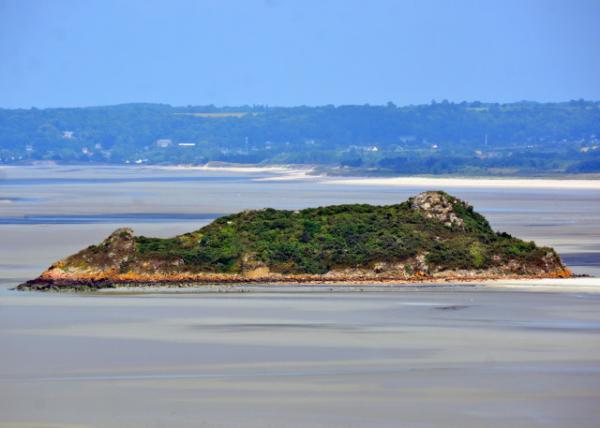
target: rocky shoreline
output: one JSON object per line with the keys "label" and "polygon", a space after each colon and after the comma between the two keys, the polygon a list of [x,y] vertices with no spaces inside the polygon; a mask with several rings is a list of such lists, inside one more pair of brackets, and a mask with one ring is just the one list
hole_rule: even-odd
{"label": "rocky shoreline", "polygon": [[186,279],[178,278],[164,278],[158,279],[142,278],[125,280],[118,277],[112,278],[49,278],[39,277],[19,285],[15,289],[22,291],[91,291],[105,289],[155,287],[166,288],[185,288],[218,285],[232,286],[249,285],[350,285],[389,285],[461,283],[467,283],[496,280],[567,278],[574,277],[569,269],[553,273],[521,275],[515,274],[501,274],[491,275],[479,274],[447,275],[418,275],[410,277],[376,276],[354,276],[298,275],[258,277],[253,277],[214,275]]}

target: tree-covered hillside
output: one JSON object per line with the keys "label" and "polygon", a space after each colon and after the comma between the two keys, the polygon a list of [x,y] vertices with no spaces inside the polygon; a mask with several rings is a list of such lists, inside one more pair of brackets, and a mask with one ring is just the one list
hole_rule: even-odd
{"label": "tree-covered hillside", "polygon": [[248,163],[303,163],[338,166],[355,171],[406,174],[425,173],[522,174],[600,171],[600,102],[572,101],[563,103],[539,103],[527,102],[504,104],[433,102],[427,105],[398,107],[390,103],[385,106],[360,106],[282,107],[250,106],[219,108],[212,106],[173,107],[159,104],[130,104],[104,107],[14,110],[0,109],[0,163],[25,163],[44,160],[66,163],[98,162],[103,163],[202,163],[213,161]]}

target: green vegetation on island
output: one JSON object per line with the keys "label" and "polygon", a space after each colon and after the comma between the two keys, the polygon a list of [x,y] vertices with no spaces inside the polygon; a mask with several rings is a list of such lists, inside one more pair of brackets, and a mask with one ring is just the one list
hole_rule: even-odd
{"label": "green vegetation on island", "polygon": [[222,217],[199,230],[167,239],[134,236],[130,229],[120,229],[99,245],[92,246],[55,264],[38,279],[30,282],[24,287],[72,285],[76,283],[109,285],[113,283],[149,283],[264,280],[305,279],[361,280],[370,279],[409,279],[431,277],[559,276],[568,274],[554,250],[515,238],[505,233],[494,232],[485,218],[466,203],[443,192],[425,192],[400,204],[383,206],[361,204],[332,206],[292,211],[268,209],[246,211]]}
{"label": "green vegetation on island", "polygon": [[411,201],[389,206],[375,206],[363,204],[333,206],[292,211],[269,209],[249,211],[222,217],[198,231],[168,239],[137,237],[136,242],[141,258],[183,260],[185,266],[192,271],[241,273],[244,269],[244,259],[250,255],[254,263],[264,263],[271,271],[298,274],[322,274],[336,268],[366,266],[379,262],[391,262],[412,258],[423,252],[427,252],[426,261],[443,269],[479,269],[492,263],[492,257],[497,254],[503,260],[511,258],[525,262],[542,258],[547,250],[504,234],[494,233],[485,218],[456,199],[450,199],[458,220],[449,226],[433,218],[424,218],[421,212],[412,208]]}

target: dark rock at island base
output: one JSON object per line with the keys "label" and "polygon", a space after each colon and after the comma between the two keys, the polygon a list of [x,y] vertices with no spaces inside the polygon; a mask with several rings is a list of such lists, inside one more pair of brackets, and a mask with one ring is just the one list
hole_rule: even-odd
{"label": "dark rock at island base", "polygon": [[150,285],[186,286],[190,284],[268,282],[346,282],[472,280],[499,278],[517,278],[566,277],[571,275],[553,249],[520,240],[505,233],[494,232],[485,218],[473,210],[469,204],[444,192],[434,191],[422,193],[400,204],[384,206],[361,204],[331,206],[292,211],[269,209],[251,210],[219,218],[201,229],[171,238],[163,239],[138,236],[129,228],[118,229],[103,241],[55,263],[39,277],[17,287],[23,290],[60,290],[71,289],[92,290],[123,285],[145,286]]}

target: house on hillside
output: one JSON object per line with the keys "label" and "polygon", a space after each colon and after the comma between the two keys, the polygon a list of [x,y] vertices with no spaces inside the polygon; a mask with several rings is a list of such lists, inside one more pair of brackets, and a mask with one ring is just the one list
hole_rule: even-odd
{"label": "house on hillside", "polygon": [[170,139],[157,139],[155,143],[157,147],[162,148],[166,148],[171,146],[172,144],[172,140]]}

